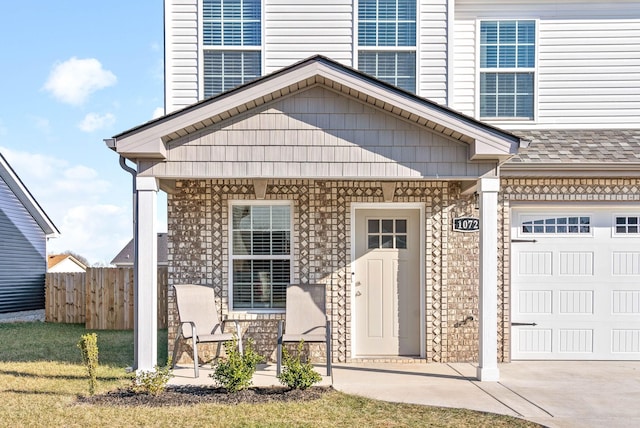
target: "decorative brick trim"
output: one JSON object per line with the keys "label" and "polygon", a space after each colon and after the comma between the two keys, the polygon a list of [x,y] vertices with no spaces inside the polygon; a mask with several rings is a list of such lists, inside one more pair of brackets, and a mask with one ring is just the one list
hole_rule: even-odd
{"label": "decorative brick trim", "polygon": [[[442,181],[401,181],[396,184],[394,202],[424,203],[425,247],[425,309],[426,361],[472,361],[477,354],[477,324],[471,323],[461,328],[453,325],[477,307],[477,239],[465,234],[451,233],[451,216],[472,214],[471,198],[461,198],[459,184]],[[349,361],[353,344],[351,340],[351,204],[360,202],[383,203],[382,185],[379,181],[269,180],[264,200],[292,200],[293,209],[294,281],[305,283],[324,283],[327,287],[327,306],[333,329],[333,359],[338,362]],[[223,315],[242,320],[243,331],[256,341],[258,351],[268,356],[274,356],[276,323],[284,315],[280,313],[261,313],[231,312],[229,306],[229,200],[255,200],[252,180],[233,180],[186,180],[176,182],[176,193],[169,195],[168,223],[169,227],[169,284],[189,282],[212,286]],[[174,296],[170,292],[169,303],[170,318],[169,345],[171,349],[177,331]],[[315,360],[321,361],[322,349],[311,349]],[[403,358],[389,360],[405,362]]]}

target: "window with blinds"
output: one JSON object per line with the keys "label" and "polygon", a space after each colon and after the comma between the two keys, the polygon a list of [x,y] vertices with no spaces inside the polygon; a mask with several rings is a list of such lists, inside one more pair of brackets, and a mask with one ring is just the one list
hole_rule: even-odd
{"label": "window with blinds", "polygon": [[261,75],[262,65],[261,57],[262,33],[261,0],[203,0],[202,20],[203,72],[204,98],[215,95],[255,79]]}
{"label": "window with blinds", "polygon": [[535,20],[510,20],[508,21],[481,21],[480,26],[480,118],[509,118],[534,119],[535,57],[536,44],[535,37]]}
{"label": "window with blinds", "polygon": [[232,206],[231,233],[232,298],[234,310],[265,309],[285,309],[286,288],[291,279],[292,252],[291,247],[291,205],[255,205],[239,204]]}
{"label": "window with blinds", "polygon": [[358,5],[358,68],[362,71],[372,75],[381,80],[411,92],[416,92],[416,0],[359,0]]}

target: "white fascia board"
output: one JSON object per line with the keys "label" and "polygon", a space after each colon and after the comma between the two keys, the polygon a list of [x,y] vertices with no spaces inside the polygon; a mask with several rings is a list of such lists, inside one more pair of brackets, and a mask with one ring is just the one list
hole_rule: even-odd
{"label": "white fascia board", "polygon": [[145,138],[143,135],[135,134],[134,135],[117,140],[116,145],[116,151],[125,158],[132,159],[137,159],[141,158],[148,159],[166,159],[167,155],[166,147],[162,139],[157,137]]}

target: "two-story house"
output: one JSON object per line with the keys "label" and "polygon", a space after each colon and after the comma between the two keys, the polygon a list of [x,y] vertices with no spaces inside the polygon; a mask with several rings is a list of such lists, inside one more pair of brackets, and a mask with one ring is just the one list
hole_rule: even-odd
{"label": "two-story house", "polygon": [[[168,193],[169,283],[196,283],[214,287],[223,314],[241,320],[264,354],[275,350],[276,321],[283,317],[286,283],[325,283],[333,326],[333,361],[479,361],[478,378],[498,380],[497,362],[518,359],[640,359],[640,3],[633,1],[330,0],[325,2],[276,0],[165,0],[166,116],[107,139],[108,146],[137,164],[140,300],[153,307],[155,264],[154,195],[160,187]],[[138,338],[153,344],[155,315],[142,313]],[[151,369],[156,351],[143,346],[139,351],[138,366]]]}

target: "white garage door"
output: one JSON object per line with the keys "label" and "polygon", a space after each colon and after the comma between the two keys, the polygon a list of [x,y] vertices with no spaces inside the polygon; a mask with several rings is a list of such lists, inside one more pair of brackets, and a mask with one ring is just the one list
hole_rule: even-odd
{"label": "white garage door", "polygon": [[561,207],[517,207],[512,213],[512,359],[640,360],[640,207],[601,205],[576,205]]}

